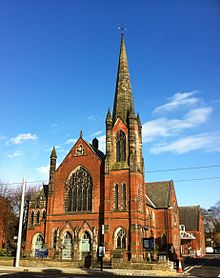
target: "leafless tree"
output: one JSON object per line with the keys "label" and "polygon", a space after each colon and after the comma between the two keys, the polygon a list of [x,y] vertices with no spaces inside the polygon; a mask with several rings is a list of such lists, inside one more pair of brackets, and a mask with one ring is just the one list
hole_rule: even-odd
{"label": "leafless tree", "polygon": [[220,246],[220,201],[219,201],[213,206],[212,206],[208,209],[207,210],[205,209],[202,210],[203,214],[203,218],[205,229],[205,233],[207,242],[207,246],[208,245]]}
{"label": "leafless tree", "polygon": [[[15,250],[16,244],[14,238],[18,233],[18,222],[20,211],[21,200],[22,190],[22,185],[15,185],[7,184],[1,181],[0,182],[0,234],[2,233],[4,239],[4,243],[2,247],[0,242],[0,248],[4,247],[8,250]],[[40,186],[38,185],[29,185],[26,187],[25,202],[24,216],[23,227],[23,240],[25,237],[26,231],[28,203],[32,196],[39,190]]]}

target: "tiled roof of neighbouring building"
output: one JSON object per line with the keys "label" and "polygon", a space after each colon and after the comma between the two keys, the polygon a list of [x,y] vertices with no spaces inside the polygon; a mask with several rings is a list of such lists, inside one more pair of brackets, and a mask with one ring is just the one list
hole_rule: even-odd
{"label": "tiled roof of neighbouring building", "polygon": [[181,224],[185,225],[186,232],[187,231],[199,230],[199,220],[200,206],[182,206],[184,207],[179,207],[180,223]]}
{"label": "tiled roof of neighbouring building", "polygon": [[[152,201],[156,208],[168,208],[170,205],[170,199],[171,187],[173,183],[172,181],[163,181],[161,182],[153,182],[145,183],[146,193],[147,197]],[[147,201],[147,205],[152,206],[152,205],[148,199]]]}

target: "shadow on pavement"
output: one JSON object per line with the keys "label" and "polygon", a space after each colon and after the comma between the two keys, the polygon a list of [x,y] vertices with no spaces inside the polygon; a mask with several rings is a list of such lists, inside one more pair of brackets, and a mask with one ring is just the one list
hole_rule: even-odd
{"label": "shadow on pavement", "polygon": [[201,258],[192,258],[188,257],[190,258],[185,258],[185,264],[189,265],[193,265],[197,264],[207,266],[220,266],[220,257],[218,258],[207,258],[209,257]]}

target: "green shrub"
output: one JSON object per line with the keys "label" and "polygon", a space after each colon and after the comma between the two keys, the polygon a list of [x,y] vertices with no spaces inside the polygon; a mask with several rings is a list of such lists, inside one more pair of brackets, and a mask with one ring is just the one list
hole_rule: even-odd
{"label": "green shrub", "polygon": [[0,251],[0,256],[6,256],[7,254],[7,252],[5,248],[1,248]]}

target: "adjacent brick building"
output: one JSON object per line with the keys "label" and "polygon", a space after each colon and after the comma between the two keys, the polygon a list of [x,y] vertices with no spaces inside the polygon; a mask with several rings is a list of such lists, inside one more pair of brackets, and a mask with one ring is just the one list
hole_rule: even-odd
{"label": "adjacent brick building", "polygon": [[186,255],[197,256],[201,256],[205,255],[205,241],[204,228],[202,216],[202,212],[200,206],[186,206],[182,207],[183,206],[179,207],[180,215],[181,244],[182,254]]}
{"label": "adjacent brick building", "polygon": [[81,132],[78,140],[59,166],[55,167],[57,157],[55,148],[51,151],[50,162],[49,184],[43,188],[40,193],[31,200],[29,211],[26,250],[27,254],[33,256],[38,255],[38,251],[47,248],[49,257],[80,260],[90,253],[96,259],[98,246],[105,246],[105,259],[117,258],[127,260],[141,261],[147,259],[157,259],[157,255],[161,253],[174,259],[180,255],[179,210],[174,188],[173,181],[154,183],[144,183],[144,166],[142,154],[142,127],[140,116],[135,113],[131,88],[129,71],[124,39],[124,35],[122,34],[113,111],[108,110],[106,118],[106,152],[105,156],[98,148],[98,141],[96,137],[91,144],[85,141]]}

